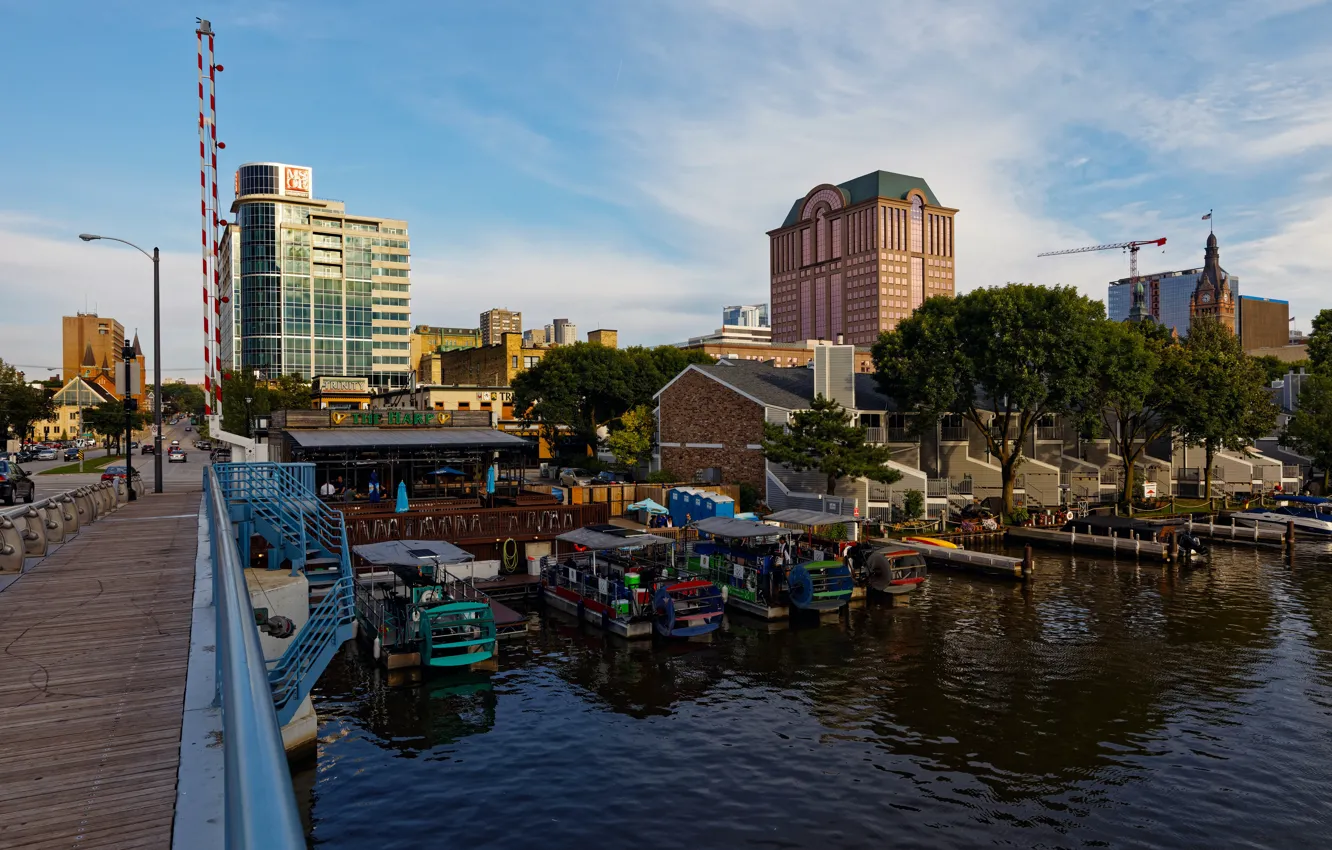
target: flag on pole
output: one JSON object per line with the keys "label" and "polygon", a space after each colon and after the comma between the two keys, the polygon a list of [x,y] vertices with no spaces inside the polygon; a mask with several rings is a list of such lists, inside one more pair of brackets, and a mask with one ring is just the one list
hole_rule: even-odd
{"label": "flag on pole", "polygon": [[1201,220],[1210,220],[1212,217],[1212,213],[1210,212],[1204,216],[1203,215]]}

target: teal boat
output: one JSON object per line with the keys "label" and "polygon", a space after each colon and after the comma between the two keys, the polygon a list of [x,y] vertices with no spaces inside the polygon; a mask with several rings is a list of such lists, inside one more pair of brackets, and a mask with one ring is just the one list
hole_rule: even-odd
{"label": "teal boat", "polygon": [[492,604],[471,586],[449,572],[449,566],[472,561],[471,554],[443,541],[411,541],[369,544],[353,547],[355,556],[376,571],[358,576],[356,592],[356,613],[361,633],[370,644],[377,659],[417,654],[421,666],[431,668],[467,668],[497,656],[497,631]]}

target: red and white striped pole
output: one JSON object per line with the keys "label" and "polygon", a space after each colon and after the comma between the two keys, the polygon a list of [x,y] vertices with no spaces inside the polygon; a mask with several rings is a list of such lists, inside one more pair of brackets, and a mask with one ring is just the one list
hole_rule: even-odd
{"label": "red and white striped pole", "polygon": [[203,38],[206,32],[211,39],[211,28],[207,22],[200,21],[200,28],[196,30],[198,49],[199,142],[201,198],[201,256],[204,344],[204,364],[203,381],[206,416],[212,416],[212,381],[211,377],[212,359],[210,351],[210,290],[211,282],[208,234],[209,225],[208,190],[207,128],[205,118],[204,79],[204,59]]}
{"label": "red and white striped pole", "polygon": [[222,367],[220,359],[221,344],[220,273],[218,258],[218,244],[219,210],[217,152],[219,147],[216,131],[216,72],[219,66],[215,65],[214,48],[214,35],[210,30],[208,37],[209,96],[211,179],[211,197],[212,209],[211,222],[212,244],[211,248],[212,262],[213,336],[213,359],[214,395],[220,412],[222,403]]}

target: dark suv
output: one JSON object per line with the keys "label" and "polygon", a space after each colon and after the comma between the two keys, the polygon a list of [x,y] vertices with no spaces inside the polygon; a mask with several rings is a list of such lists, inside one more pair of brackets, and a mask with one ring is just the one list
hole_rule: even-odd
{"label": "dark suv", "polygon": [[26,503],[32,503],[35,498],[35,484],[31,477],[15,463],[5,460],[0,460],[0,499],[6,506],[12,506],[20,497]]}

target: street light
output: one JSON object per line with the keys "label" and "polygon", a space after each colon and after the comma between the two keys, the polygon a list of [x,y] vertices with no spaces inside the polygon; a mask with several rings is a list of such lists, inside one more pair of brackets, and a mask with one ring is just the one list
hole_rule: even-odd
{"label": "street light", "polygon": [[251,405],[253,398],[247,395],[244,399],[245,407],[246,429],[246,437],[250,439],[252,435],[251,412]]}
{"label": "street light", "polygon": [[[154,333],[154,425],[155,429],[154,444],[154,493],[163,493],[162,440],[162,402],[161,367],[162,357],[160,323],[160,258],[159,249],[155,246],[151,255],[135,244],[119,238],[83,233],[78,236],[82,241],[105,240],[118,242],[134,248],[151,260],[153,264]],[[126,395],[131,394],[128,378],[126,384]]]}

